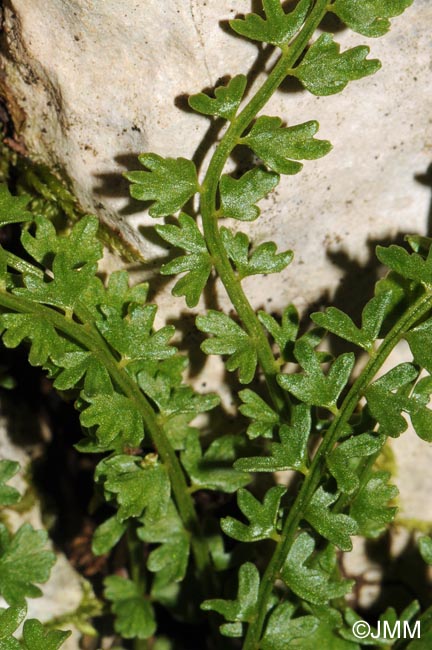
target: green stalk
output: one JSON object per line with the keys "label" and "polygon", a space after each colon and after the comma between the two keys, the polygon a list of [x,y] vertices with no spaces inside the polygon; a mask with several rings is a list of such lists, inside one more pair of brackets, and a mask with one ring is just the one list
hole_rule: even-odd
{"label": "green stalk", "polygon": [[[190,531],[192,548],[197,569],[205,575],[209,573],[210,559],[207,545],[202,535],[191,495],[189,493],[185,477],[179,461],[164,431],[158,422],[157,416],[150,403],[132,378],[125,371],[120,368],[109,347],[91,322],[85,322],[81,325],[70,319],[66,319],[61,313],[53,309],[0,290],[0,306],[18,313],[32,314],[42,318],[52,324],[55,328],[80,344],[95,355],[106,368],[114,382],[135,406],[141,414],[145,426],[169,474],[175,501],[185,528]],[[80,308],[76,310],[80,315]]]}
{"label": "green stalk", "polygon": [[276,379],[279,370],[266,334],[263,329],[242,288],[241,283],[234,272],[226,252],[220,235],[216,202],[218,185],[225,165],[232,151],[239,142],[240,138],[257,114],[264,106],[280,85],[299,59],[313,34],[327,11],[328,0],[317,0],[302,29],[292,43],[282,54],[269,76],[251,100],[233,121],[220,142],[211,160],[202,185],[201,198],[201,211],[204,234],[208,248],[213,258],[215,268],[256,350],[260,364],[263,370],[270,395],[277,412],[283,412],[287,407],[287,397],[277,384]]}
{"label": "green stalk", "polygon": [[258,650],[270,598],[275,581],[279,578],[284,563],[293,543],[301,520],[318,486],[325,471],[327,454],[334,446],[344,431],[360,399],[396,345],[412,327],[426,315],[432,308],[432,291],[427,291],[410,306],[386,336],[377,350],[372,355],[368,363],[349,391],[315,455],[308,475],[304,480],[300,491],[285,521],[281,535],[281,540],[278,544],[263,576],[260,587],[257,608],[258,615],[251,623],[248,629],[243,650]]}

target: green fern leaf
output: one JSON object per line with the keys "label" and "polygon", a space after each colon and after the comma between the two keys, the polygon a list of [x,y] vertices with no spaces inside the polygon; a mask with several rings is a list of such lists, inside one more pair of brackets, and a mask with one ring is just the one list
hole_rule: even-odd
{"label": "green fern leaf", "polygon": [[223,217],[233,218],[242,221],[253,221],[259,217],[260,213],[260,208],[254,204],[264,198],[278,185],[280,178],[278,174],[256,167],[244,174],[238,180],[226,174],[221,177],[219,188],[220,192],[220,211]]}
{"label": "green fern leaf", "polygon": [[273,438],[273,431],[275,427],[279,422],[279,415],[259,396],[254,392],[248,389],[239,392],[239,396],[243,403],[239,408],[240,413],[253,420],[248,426],[247,433],[249,438],[253,439],[258,437]]}
{"label": "green fern leaf", "polygon": [[350,509],[350,516],[358,523],[358,534],[368,538],[375,539],[385,531],[387,527],[393,520],[397,511],[397,507],[389,507],[388,503],[398,495],[398,489],[394,486],[387,483],[391,477],[390,473],[383,471],[377,471],[372,474],[354,497]]}
{"label": "green fern leaf", "polygon": [[113,391],[114,393],[90,395],[83,393],[82,397],[89,406],[83,410],[80,416],[81,425],[86,428],[95,427],[95,435],[103,450],[114,449],[118,451],[128,447],[133,448],[138,447],[144,438],[144,431],[142,417],[136,406],[125,396]]}
{"label": "green fern leaf", "polygon": [[58,650],[60,647],[71,634],[71,631],[47,630],[44,625],[37,620],[33,619],[29,619],[24,623],[23,632],[23,650]]}
{"label": "green fern leaf", "polygon": [[398,246],[393,245],[389,247],[377,247],[376,252],[378,259],[389,268],[405,278],[410,279],[428,286],[432,286],[432,248],[429,249],[426,260],[419,253],[409,253],[404,249]]}
{"label": "green fern leaf", "polygon": [[249,254],[250,242],[248,236],[242,232],[238,232],[234,235],[228,228],[221,228],[221,236],[227,253],[229,257],[234,263],[240,279],[251,275],[279,273],[290,264],[293,258],[292,250],[277,254],[275,242],[266,242],[261,244]]}
{"label": "green fern leaf", "polygon": [[319,127],[318,122],[312,121],[289,127],[282,127],[282,120],[278,117],[261,116],[256,121],[249,133],[240,140],[241,144],[248,146],[274,171],[278,173],[291,175],[300,172],[303,166],[298,160],[311,160],[319,158],[327,154],[332,149],[329,141],[315,139],[314,136],[317,132]]}
{"label": "green fern leaf", "polygon": [[331,473],[336,480],[339,490],[344,493],[351,494],[357,490],[359,486],[359,479],[351,462],[363,457],[370,456],[378,452],[385,442],[385,436],[381,436],[371,433],[366,433],[346,439],[327,455],[327,465]]}
{"label": "green fern leaf", "polygon": [[16,223],[32,221],[34,217],[32,213],[26,209],[31,199],[29,195],[14,196],[10,193],[6,184],[2,183],[0,186],[0,227],[12,223]]}
{"label": "green fern leaf", "polygon": [[7,506],[15,504],[20,498],[19,492],[14,488],[7,485],[5,483],[19,471],[19,463],[8,460],[0,460],[0,506]]}
{"label": "green fern leaf", "polygon": [[115,516],[113,516],[97,527],[93,534],[92,545],[92,552],[96,555],[102,555],[108,553],[119,541],[126,531],[127,527],[126,521],[121,521]]}
{"label": "green fern leaf", "polygon": [[351,80],[356,80],[375,73],[382,66],[378,60],[366,58],[370,51],[367,46],[357,46],[340,54],[340,45],[334,42],[332,34],[322,34],[310,48],[297,68],[289,73],[301,81],[305,88],[315,95],[325,96],[341,92]]}
{"label": "green fern leaf", "polygon": [[405,9],[413,3],[413,0],[364,0],[360,3],[355,0],[336,0],[330,8],[348,27],[361,34],[368,37],[380,37],[390,30],[390,19],[403,13]]}
{"label": "green fern leaf", "polygon": [[214,99],[203,93],[190,96],[188,102],[192,109],[203,114],[217,116],[228,120],[232,120],[236,114],[246,89],[247,79],[244,74],[240,74],[231,79],[227,86],[220,86],[215,89],[215,97]]}
{"label": "green fern leaf", "polygon": [[286,489],[282,486],[276,486],[269,489],[266,494],[262,503],[257,499],[248,491],[244,489],[240,489],[237,494],[237,499],[238,505],[242,513],[246,516],[250,523],[247,525],[238,521],[232,517],[226,517],[221,520],[221,528],[227,535],[241,542],[253,542],[265,539],[278,539],[277,526],[281,497],[286,493]]}
{"label": "green fern leaf", "polygon": [[351,535],[357,534],[358,528],[356,521],[350,516],[343,514],[335,514],[331,512],[330,507],[338,498],[339,494],[333,494],[326,492],[321,485],[313,496],[305,512],[305,519],[324,537],[344,551],[352,551]]}
{"label": "green fern leaf", "polygon": [[157,154],[149,153],[138,156],[139,162],[150,171],[135,171],[127,172],[123,175],[132,183],[130,190],[131,196],[138,200],[154,202],[149,211],[150,216],[157,218],[173,214],[180,210],[183,206],[199,189],[196,168],[192,161],[182,158],[163,158]]}
{"label": "green fern leaf", "polygon": [[111,603],[112,610],[115,615],[114,629],[126,639],[146,639],[152,637],[156,630],[156,622],[153,607],[149,599],[142,593],[133,581],[114,575],[105,578],[104,583],[105,590],[104,595]]}
{"label": "green fern leaf", "polygon": [[276,342],[280,350],[283,360],[288,361],[295,361],[293,354],[294,348],[294,343],[297,337],[299,328],[299,315],[294,305],[290,305],[284,309],[280,323],[272,316],[263,311],[258,311],[258,318]]}
{"label": "green fern leaf", "polygon": [[271,614],[260,646],[262,650],[287,650],[289,643],[293,643],[298,648],[297,644],[303,640],[307,640],[318,627],[320,621],[314,616],[301,616],[293,618],[295,611],[295,606],[288,602],[283,602],[274,609]]}

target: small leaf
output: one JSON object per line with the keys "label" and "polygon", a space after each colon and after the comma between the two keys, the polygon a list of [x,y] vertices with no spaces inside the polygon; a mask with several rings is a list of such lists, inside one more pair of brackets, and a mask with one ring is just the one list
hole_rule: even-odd
{"label": "small leaf", "polygon": [[383,433],[395,438],[405,431],[408,425],[401,413],[404,412],[412,414],[418,411],[422,405],[420,401],[410,398],[406,394],[406,388],[417,378],[418,372],[412,364],[404,363],[397,366],[369,386],[365,392],[365,396],[367,400],[368,408],[372,415],[379,423]]}
{"label": "small leaf", "polygon": [[301,81],[305,88],[315,95],[325,96],[341,92],[351,80],[356,80],[375,73],[381,66],[380,62],[375,59],[366,59],[370,49],[366,46],[357,46],[340,54],[340,45],[334,42],[332,34],[322,34],[307,52],[299,66],[289,73]]}
{"label": "small leaf", "polygon": [[249,254],[250,241],[247,235],[242,232],[238,232],[234,235],[228,228],[220,228],[221,236],[224,246],[229,257],[234,263],[240,279],[249,276],[259,274],[264,274],[279,273],[290,264],[293,258],[292,250],[277,254],[275,242],[266,242],[261,244]]}
{"label": "small leaf", "polygon": [[71,634],[71,631],[47,630],[38,620],[30,619],[24,623],[23,634],[24,650],[58,650],[60,647]]}
{"label": "small leaf", "polygon": [[255,167],[244,174],[238,180],[228,175],[223,175],[220,181],[220,199],[221,205],[220,209],[222,216],[236,219],[242,221],[253,221],[259,217],[260,213],[260,208],[254,204],[264,198],[278,185],[280,177],[277,173],[267,171],[258,167]]}
{"label": "small leaf", "polygon": [[297,310],[293,305],[289,305],[282,313],[282,318],[280,323],[272,316],[263,311],[258,311],[258,317],[260,321],[271,335],[279,347],[282,357],[286,361],[294,361],[293,351],[294,347],[294,343],[297,337],[299,328],[299,316]]}
{"label": "small leaf", "polygon": [[299,471],[305,472],[308,465],[307,449],[307,445],[311,429],[311,419],[310,408],[304,404],[292,405],[291,425],[282,425],[279,430],[279,434],[280,442],[274,442],[270,444],[270,455],[246,458],[242,458],[236,461],[235,467],[244,471],[257,472],[267,472],[284,471],[288,469],[295,469]]}
{"label": "small leaf", "polygon": [[245,416],[253,420],[249,425],[247,431],[249,438],[253,439],[259,436],[272,439],[274,427],[279,423],[279,415],[259,396],[254,392],[248,389],[239,392],[239,396],[243,403],[238,410]]}
{"label": "small leaf", "polygon": [[432,541],[431,537],[427,536],[423,536],[418,540],[419,550],[421,555],[423,559],[427,564],[432,565]]}
{"label": "small leaf", "polygon": [[34,217],[31,212],[27,211],[26,209],[31,199],[29,195],[13,196],[5,183],[0,183],[0,226],[7,225],[5,224],[32,221]]}
{"label": "small leaf", "polygon": [[205,316],[198,316],[196,320],[196,325],[199,330],[207,334],[212,334],[213,338],[205,340],[201,345],[203,352],[207,354],[230,355],[225,365],[230,372],[239,369],[239,379],[242,384],[246,384],[251,382],[254,376],[257,363],[257,352],[246,332],[230,318],[224,313],[213,310],[209,310]]}
{"label": "small leaf", "polygon": [[329,600],[342,597],[351,590],[355,581],[341,581],[331,580],[330,576],[321,568],[310,568],[307,563],[311,556],[315,547],[315,543],[312,537],[308,533],[302,532],[296,539],[289,553],[282,571],[282,578],[290,589],[302,599],[317,605],[322,605]]}
{"label": "small leaf", "polygon": [[184,158],[163,158],[157,154],[149,153],[138,156],[139,162],[150,171],[137,171],[127,172],[123,175],[132,183],[130,190],[131,196],[136,199],[146,201],[154,201],[149,211],[150,216],[157,218],[174,214],[199,190],[196,169],[193,162]]}
{"label": "small leaf", "polygon": [[115,620],[114,625],[115,631],[127,639],[146,639],[151,637],[156,631],[156,625],[153,608],[150,600],[141,593],[133,581],[115,575],[106,577],[104,581],[105,590],[104,595],[112,604],[112,610],[115,615]]}
{"label": "small leaf", "polygon": [[286,493],[286,489],[282,486],[276,486],[269,489],[266,494],[262,503],[258,500],[248,491],[244,489],[240,489],[237,494],[237,499],[238,505],[242,513],[246,516],[250,523],[247,525],[238,521],[231,517],[226,517],[221,520],[221,527],[224,533],[237,540],[243,542],[253,542],[265,539],[278,539],[277,524],[281,498]]}
{"label": "small leaf", "polygon": [[431,374],[432,372],[432,347],[430,343],[432,340],[432,319],[428,319],[408,332],[405,337],[409,345],[414,358],[415,363],[424,368]]}
{"label": "small leaf", "polygon": [[115,449],[119,450],[125,447],[135,448],[139,446],[144,436],[144,431],[142,417],[137,408],[128,397],[115,392],[111,394],[88,395],[83,394],[84,400],[90,404],[80,415],[80,421],[83,428],[96,427],[95,434],[101,446],[106,450]]}
{"label": "small leaf", "polygon": [[215,89],[215,97],[214,99],[203,93],[190,96],[188,102],[192,109],[202,114],[218,116],[228,120],[232,120],[236,114],[246,89],[247,79],[244,74],[240,74],[231,79],[226,87],[220,86]]}
{"label": "small leaf", "polygon": [[432,248],[429,249],[426,260],[419,253],[409,253],[404,249],[395,245],[388,247],[377,246],[376,252],[378,259],[389,268],[404,277],[429,286],[432,284]]}
{"label": "small leaf", "polygon": [[304,166],[297,160],[311,160],[319,158],[327,154],[332,149],[329,141],[313,139],[319,128],[318,122],[312,121],[289,127],[282,127],[282,120],[278,117],[260,116],[246,137],[241,138],[240,142],[248,146],[275,172],[290,175],[298,173]]}
{"label": "small leaf", "polygon": [[196,306],[210,274],[212,267],[211,259],[204,239],[196,223],[189,215],[182,213],[178,219],[180,226],[172,225],[166,225],[156,226],[156,230],[163,239],[173,245],[183,248],[189,254],[178,257],[162,266],[160,271],[162,275],[169,275],[181,273],[187,273],[175,285],[171,291],[174,296],[185,296],[186,304],[190,307]]}
{"label": "small leaf", "polygon": [[127,455],[117,455],[101,461],[96,469],[95,476],[96,480],[102,481],[108,498],[114,497],[119,507],[117,514],[118,521],[122,522],[131,517],[140,517],[145,509],[148,520],[156,520],[166,513],[171,491],[169,479],[165,468],[152,457],[142,459]]}
{"label": "small leaf", "polygon": [[0,592],[8,604],[21,604],[26,597],[34,598],[41,595],[41,591],[34,583],[43,583],[47,581],[52,567],[55,562],[55,554],[45,548],[48,536],[46,532],[41,530],[35,531],[28,523],[22,525],[16,533],[11,536],[4,525],[0,523]]}
{"label": "small leaf", "polygon": [[365,307],[362,313],[362,325],[361,330],[356,326],[348,315],[336,308],[332,307],[328,308],[324,313],[316,312],[311,315],[312,320],[318,325],[342,338],[355,344],[369,352],[373,349],[374,344],[379,335],[381,327],[391,301],[391,296],[390,292],[383,292],[370,300]]}
{"label": "small leaf", "polygon": [[99,393],[111,395],[113,392],[113,386],[109,374],[107,370],[94,353],[79,350],[63,353],[58,356],[54,353],[51,354],[53,362],[61,369],[56,376],[54,383],[54,387],[59,390],[67,390],[77,387],[84,376],[84,393],[90,396],[94,396]]}
{"label": "small leaf", "polygon": [[375,471],[355,496],[352,502],[350,510],[350,515],[357,523],[359,527],[358,534],[368,538],[375,539],[387,529],[388,524],[392,522],[396,514],[397,508],[388,506],[388,502],[395,498],[398,494],[398,490],[395,486],[387,484],[390,477],[390,473],[383,471]]}
{"label": "small leaf", "polygon": [[198,434],[194,429],[189,433],[186,443],[186,449],[181,455],[181,461],[189,475],[195,489],[219,490],[231,494],[250,482],[250,475],[246,473],[233,468],[233,462],[237,457],[239,447],[244,443],[235,436],[227,435],[215,439],[203,455]]}
{"label": "small leaf", "polygon": [[18,502],[20,498],[19,492],[14,488],[7,485],[5,483],[18,472],[20,467],[18,462],[7,460],[0,460],[0,506],[7,506],[12,505]]}
{"label": "small leaf", "polygon": [[157,543],[161,545],[151,552],[148,558],[147,566],[150,571],[157,573],[157,579],[156,589],[184,579],[188,563],[190,546],[188,533],[184,528],[182,522],[172,501],[170,501],[166,513],[161,519],[148,521],[145,515],[143,521],[144,525],[137,530],[137,535],[142,541],[153,544]]}
{"label": "small leaf", "polygon": [[385,34],[390,28],[390,19],[403,13],[405,9],[413,3],[413,0],[362,0],[361,4],[355,0],[337,0],[329,9],[334,12],[348,27],[365,36],[372,37],[379,37]]}
{"label": "small leaf", "polygon": [[283,602],[273,610],[268,621],[263,639],[260,645],[261,650],[287,650],[289,643],[293,642],[297,648],[298,639],[304,639],[308,637],[318,628],[319,620],[313,616],[303,616],[292,618],[295,610],[295,606],[288,602]]}
{"label": "small leaf", "polygon": [[339,494],[333,494],[326,492],[321,485],[313,496],[307,508],[304,516],[307,521],[324,537],[344,551],[352,551],[351,535],[357,534],[358,528],[356,521],[350,516],[343,514],[335,514],[331,512],[330,507],[338,498]]}
{"label": "small leaf", "polygon": [[[202,603],[201,608],[206,611],[215,611],[222,615],[227,621],[239,623],[246,622],[250,622],[256,613],[260,580],[258,569],[253,564],[248,562],[242,565],[239,570],[238,594],[236,600],[227,600],[219,599],[207,600]],[[227,636],[233,636],[232,632],[234,632],[234,636],[241,636],[242,632],[242,628],[238,626],[235,627],[221,626],[221,633]]]}
{"label": "small leaf", "polygon": [[326,377],[321,368],[317,354],[306,341],[297,341],[293,352],[297,360],[307,373],[303,375],[290,375],[284,374],[278,376],[278,383],[300,400],[310,405],[323,406],[334,412],[339,395],[348,381],[354,365],[354,355],[350,353],[342,354],[333,362]]}
{"label": "small leaf", "polygon": [[351,494],[357,490],[359,486],[359,480],[351,461],[359,458],[371,456],[379,451],[385,442],[385,436],[378,436],[372,433],[366,433],[351,437],[344,441],[331,451],[327,457],[327,465],[331,473],[337,481],[338,489],[344,493]]}
{"label": "small leaf", "polygon": [[263,6],[266,17],[265,19],[258,15],[253,13],[249,14],[243,19],[235,19],[230,21],[230,25],[235,32],[250,39],[269,43],[283,48],[291,39],[301,27],[306,17],[308,11],[311,5],[311,0],[300,0],[295,9],[287,14],[283,10],[280,0],[263,0]]}
{"label": "small leaf", "polygon": [[126,531],[127,526],[126,522],[120,520],[115,516],[113,516],[97,527],[93,534],[92,545],[92,552],[96,555],[102,555],[108,553],[119,541]]}
{"label": "small leaf", "polygon": [[48,323],[45,317],[31,314],[11,313],[0,314],[0,327],[6,330],[3,334],[3,339],[4,345],[8,348],[16,348],[24,341],[30,341],[29,363],[33,366],[45,366],[51,355],[62,356],[67,350],[65,340],[60,337],[52,325]]}

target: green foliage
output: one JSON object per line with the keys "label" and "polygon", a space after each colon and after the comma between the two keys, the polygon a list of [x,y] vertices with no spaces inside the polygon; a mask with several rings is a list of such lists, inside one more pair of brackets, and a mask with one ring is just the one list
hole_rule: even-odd
{"label": "green foliage", "polygon": [[146,639],[152,636],[156,629],[156,624],[154,616],[154,611],[150,600],[142,594],[136,584],[130,580],[114,575],[106,577],[104,581],[105,591],[105,596],[111,603],[112,612],[116,615],[115,622],[115,630],[126,639]]}
{"label": "green foliage", "polygon": [[223,217],[228,217],[243,221],[254,221],[260,216],[260,208],[254,204],[265,197],[278,185],[280,178],[278,174],[267,171],[259,167],[255,167],[244,174],[238,180],[228,175],[222,175],[219,186],[221,203],[220,210]]}
{"label": "green foliage", "polygon": [[327,375],[322,371],[317,353],[313,349],[307,341],[297,341],[294,350],[294,355],[298,362],[305,371],[305,375],[279,375],[278,381],[282,388],[290,392],[296,397],[308,404],[325,407],[332,411],[335,410],[337,401],[351,374],[354,364],[354,356],[350,353],[343,354],[333,362]]}
{"label": "green foliage", "polygon": [[55,555],[50,551],[46,550],[47,535],[45,531],[37,531],[29,524],[23,524],[15,534],[11,535],[3,524],[0,524],[0,593],[9,605],[21,604],[27,597],[34,598],[41,595],[41,590],[33,583],[42,583],[47,581],[52,567],[55,562]]}
{"label": "green foliage", "polygon": [[[148,284],[131,285],[126,271],[114,272],[104,283],[97,273],[102,253],[98,220],[88,215],[60,234],[49,216],[60,216],[45,205],[56,185],[33,177],[28,187],[40,187],[44,202],[15,196],[0,186],[0,225],[22,222],[22,254],[0,248],[0,326],[4,344],[12,349],[22,343],[28,347],[30,364],[43,366],[56,388],[75,399],[85,436],[76,449],[99,454],[93,507],[105,505],[91,544],[95,555],[107,554],[116,547],[113,563],[119,573],[105,577],[105,598],[110,604],[113,633],[140,646],[168,650],[179,644],[163,635],[172,621],[196,624],[200,608],[223,615],[222,633],[244,649],[360,650],[351,628],[357,616],[343,601],[354,582],[342,579],[337,553],[352,549],[351,535],[377,538],[394,519],[396,488],[389,484],[389,474],[372,467],[387,438],[403,434],[409,417],[420,439],[432,441],[432,409],[428,408],[432,390],[432,266],[431,240],[420,235],[408,238],[413,254],[398,247],[378,248],[378,258],[391,269],[363,310],[360,326],[336,307],[311,316],[317,327],[310,329],[290,304],[280,316],[254,310],[243,290],[243,277],[282,272],[292,260],[292,251],[279,252],[272,241],[252,246],[249,234],[219,226],[221,217],[250,222],[260,217],[259,202],[278,186],[281,174],[297,174],[305,161],[320,158],[331,150],[330,142],[317,139],[318,123],[314,120],[287,127],[280,118],[263,115],[265,105],[286,76],[294,76],[315,95],[329,95],[343,90],[348,82],[374,73],[381,65],[362,44],[342,52],[330,33],[315,36],[329,10],[359,33],[375,37],[387,31],[390,20],[411,4],[410,0],[333,0],[301,0],[297,3],[263,0],[263,14],[254,13],[231,20],[232,29],[242,36],[280,48],[280,59],[270,66],[269,77],[239,110],[251,80],[240,73],[211,96],[199,92],[188,101],[196,112],[230,121],[199,177],[193,161],[147,153],[138,158],[145,169],[126,173],[133,198],[148,202],[151,217],[173,217],[155,230],[175,252],[161,268],[163,276],[177,275],[172,296],[184,297],[188,307],[197,307],[210,276],[220,280],[234,308],[233,314],[214,309],[197,315],[197,328],[208,336],[200,346],[205,353],[226,356],[225,369],[238,372],[240,384],[254,384],[238,393],[244,424],[221,419],[222,412],[203,416],[220,404],[219,395],[197,393],[190,384],[196,368],[169,343],[176,332],[171,324],[156,330],[156,306],[148,303]],[[45,548],[46,534],[25,524],[14,535],[7,529],[7,509],[0,530],[0,593],[11,607],[0,611],[0,650],[57,650],[67,635],[31,620],[24,624],[22,641],[13,636],[25,617],[25,598],[41,594],[36,584],[46,580],[55,556]],[[326,330],[369,353],[364,368],[350,352],[333,357],[324,338]],[[3,459],[0,463],[0,506],[15,506],[20,495],[7,484],[18,465]],[[403,338],[409,343],[414,359],[381,374],[391,350]],[[245,172],[226,165],[238,145],[248,147],[251,162]],[[288,487],[274,484],[273,473],[288,470],[298,473]],[[212,624],[206,626],[201,647],[217,647]],[[419,549],[428,563],[432,557],[430,538],[422,538]],[[64,211],[71,217],[74,203],[69,194],[60,191]],[[238,584],[236,598],[225,601],[223,587]],[[409,621],[419,612],[415,602],[400,616]],[[240,514],[234,518],[229,495],[236,494]],[[397,613],[388,609],[380,620],[394,622]],[[251,472],[258,474],[250,490]]]}
{"label": "green foliage", "polygon": [[196,111],[208,115],[216,116],[228,120],[232,120],[237,112],[245,91],[247,82],[247,78],[242,74],[240,74],[231,79],[226,87],[220,86],[215,89],[215,99],[211,98],[203,93],[196,94],[189,97],[189,105]]}
{"label": "green foliage", "polygon": [[318,122],[312,121],[289,127],[282,127],[282,120],[277,117],[260,116],[257,120],[248,134],[241,139],[241,143],[250,147],[263,161],[269,168],[278,173],[291,175],[300,172],[303,166],[298,160],[311,160],[319,158],[327,154],[331,148],[331,144],[327,141],[316,140],[314,137],[318,130]]}
{"label": "green foliage", "polygon": [[170,483],[164,466],[157,461],[154,454],[150,454],[143,459],[125,455],[118,455],[102,460],[97,467],[95,475],[96,480],[102,481],[105,493],[108,499],[115,499],[119,507],[117,515],[119,521],[121,522],[131,517],[140,517],[145,509],[148,520],[156,520],[166,513],[170,496]]}
{"label": "green foliage", "polygon": [[130,191],[133,198],[144,201],[152,201],[153,204],[149,211],[150,216],[157,218],[170,215],[175,213],[182,208],[187,201],[199,190],[196,171],[193,162],[183,158],[163,158],[155,154],[150,153],[141,155],[138,158],[141,164],[150,171],[137,171],[127,172],[123,175],[132,183]]}
{"label": "green foliage", "polygon": [[263,0],[263,6],[266,17],[265,19],[254,13],[248,15],[243,19],[230,20],[230,25],[234,31],[241,35],[251,39],[272,44],[284,48],[302,25],[309,9],[312,3],[311,0],[301,0],[295,9],[287,14],[284,11],[279,0]]}
{"label": "green foliage", "polygon": [[205,316],[198,316],[196,320],[196,325],[199,330],[207,334],[212,334],[213,338],[207,339],[202,343],[201,348],[206,354],[221,355],[230,355],[225,364],[227,369],[231,371],[239,370],[239,379],[242,384],[247,384],[251,382],[255,373],[257,362],[257,353],[254,349],[250,339],[246,332],[236,323],[224,313],[213,310],[209,310]]}
{"label": "green foliage", "polygon": [[233,600],[214,599],[204,601],[201,606],[203,610],[210,610],[220,613],[229,623],[221,626],[221,632],[224,636],[233,637],[237,637],[242,635],[242,627],[241,623],[249,621],[255,615],[256,611],[260,578],[257,568],[251,563],[246,563],[240,567],[238,579],[238,591],[237,598]]}
{"label": "green foliage", "polygon": [[20,498],[19,492],[14,488],[7,485],[5,483],[19,471],[19,465],[17,462],[6,460],[0,460],[0,506],[8,506],[16,503]]}
{"label": "green foliage", "polygon": [[326,570],[319,566],[314,567],[310,566],[310,559],[315,547],[315,543],[312,537],[306,532],[302,532],[296,539],[287,557],[282,570],[282,578],[291,590],[301,598],[313,604],[321,605],[332,599],[341,597],[350,591],[353,585],[353,581],[333,580]]}
{"label": "green foliage", "polygon": [[242,489],[238,490],[237,497],[238,505],[243,514],[249,519],[250,523],[246,525],[231,517],[227,517],[221,520],[221,528],[228,535],[241,542],[252,542],[268,538],[278,538],[277,528],[280,500],[287,490],[282,486],[276,486],[269,489],[266,494],[262,503],[253,496],[249,491]]}
{"label": "green foliage", "polygon": [[175,285],[171,291],[174,296],[185,296],[186,304],[190,307],[196,306],[210,274],[212,267],[211,259],[204,239],[194,220],[189,215],[181,213],[178,220],[179,225],[162,225],[155,228],[158,234],[166,241],[175,246],[183,248],[188,254],[180,256],[162,266],[160,271],[162,275],[171,275],[181,273],[186,273]]}
{"label": "green foliage", "polygon": [[370,51],[367,46],[358,46],[341,53],[339,44],[335,43],[331,34],[322,34],[307,52],[301,63],[290,74],[298,78],[307,90],[318,96],[326,96],[341,92],[351,80],[356,80],[375,73],[382,66],[378,60],[366,58]]}
{"label": "green foliage", "polygon": [[221,237],[228,255],[237,270],[239,279],[253,275],[279,273],[290,264],[293,258],[293,252],[289,251],[282,253],[276,253],[276,244],[269,242],[262,243],[249,254],[250,244],[248,236],[242,232],[237,232],[234,236],[231,231],[226,228],[221,228]]}
{"label": "green foliage", "polygon": [[360,4],[355,0],[336,0],[330,8],[348,27],[359,33],[369,37],[378,37],[384,35],[390,28],[390,18],[400,15],[408,7],[413,3],[413,0],[364,0]]}
{"label": "green foliage", "polygon": [[432,565],[432,540],[429,536],[425,536],[420,538],[418,543],[421,556],[427,564]]}

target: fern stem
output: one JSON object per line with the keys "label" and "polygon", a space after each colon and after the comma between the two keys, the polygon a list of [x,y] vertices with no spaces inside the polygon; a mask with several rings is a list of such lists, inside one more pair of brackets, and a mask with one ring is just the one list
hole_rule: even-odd
{"label": "fern stem", "polygon": [[287,73],[296,63],[306,47],[308,42],[327,11],[328,0],[317,0],[303,27],[290,46],[282,54],[269,76],[254,96],[233,121],[223,137],[212,158],[202,185],[201,200],[201,211],[204,235],[210,252],[213,257],[216,270],[256,350],[260,364],[265,376],[269,392],[274,405],[279,413],[287,409],[287,397],[277,384],[276,379],[279,369],[266,334],[261,325],[242,288],[240,280],[236,277],[223,244],[218,226],[217,203],[217,194],[218,184],[225,165],[232,151],[238,143],[239,139],[255,117],[268,101],[286,77]]}
{"label": "fern stem", "polygon": [[304,480],[299,493],[285,521],[281,535],[281,541],[277,546],[264,574],[261,583],[257,608],[257,617],[250,625],[247,633],[243,650],[258,650],[270,598],[275,581],[280,577],[281,570],[293,543],[301,520],[318,486],[325,471],[326,461],[326,456],[336,443],[344,431],[360,399],[396,345],[412,327],[426,315],[432,308],[432,294],[429,290],[419,298],[406,311],[386,336],[350,389],[316,453],[312,462],[309,474]]}
{"label": "fern stem", "polygon": [[114,383],[131,401],[141,414],[145,426],[168,472],[175,500],[184,526],[191,534],[191,544],[197,568],[204,576],[208,576],[211,562],[207,545],[201,532],[192,497],[189,493],[185,477],[179,461],[165,433],[158,423],[156,414],[151,405],[136,383],[124,370],[120,369],[107,344],[93,325],[84,318],[85,322],[81,325],[70,319],[66,319],[62,314],[54,309],[39,304],[0,290],[0,306],[17,313],[33,314],[42,318],[53,325],[56,329],[77,342],[90,351],[98,358],[108,371]]}

